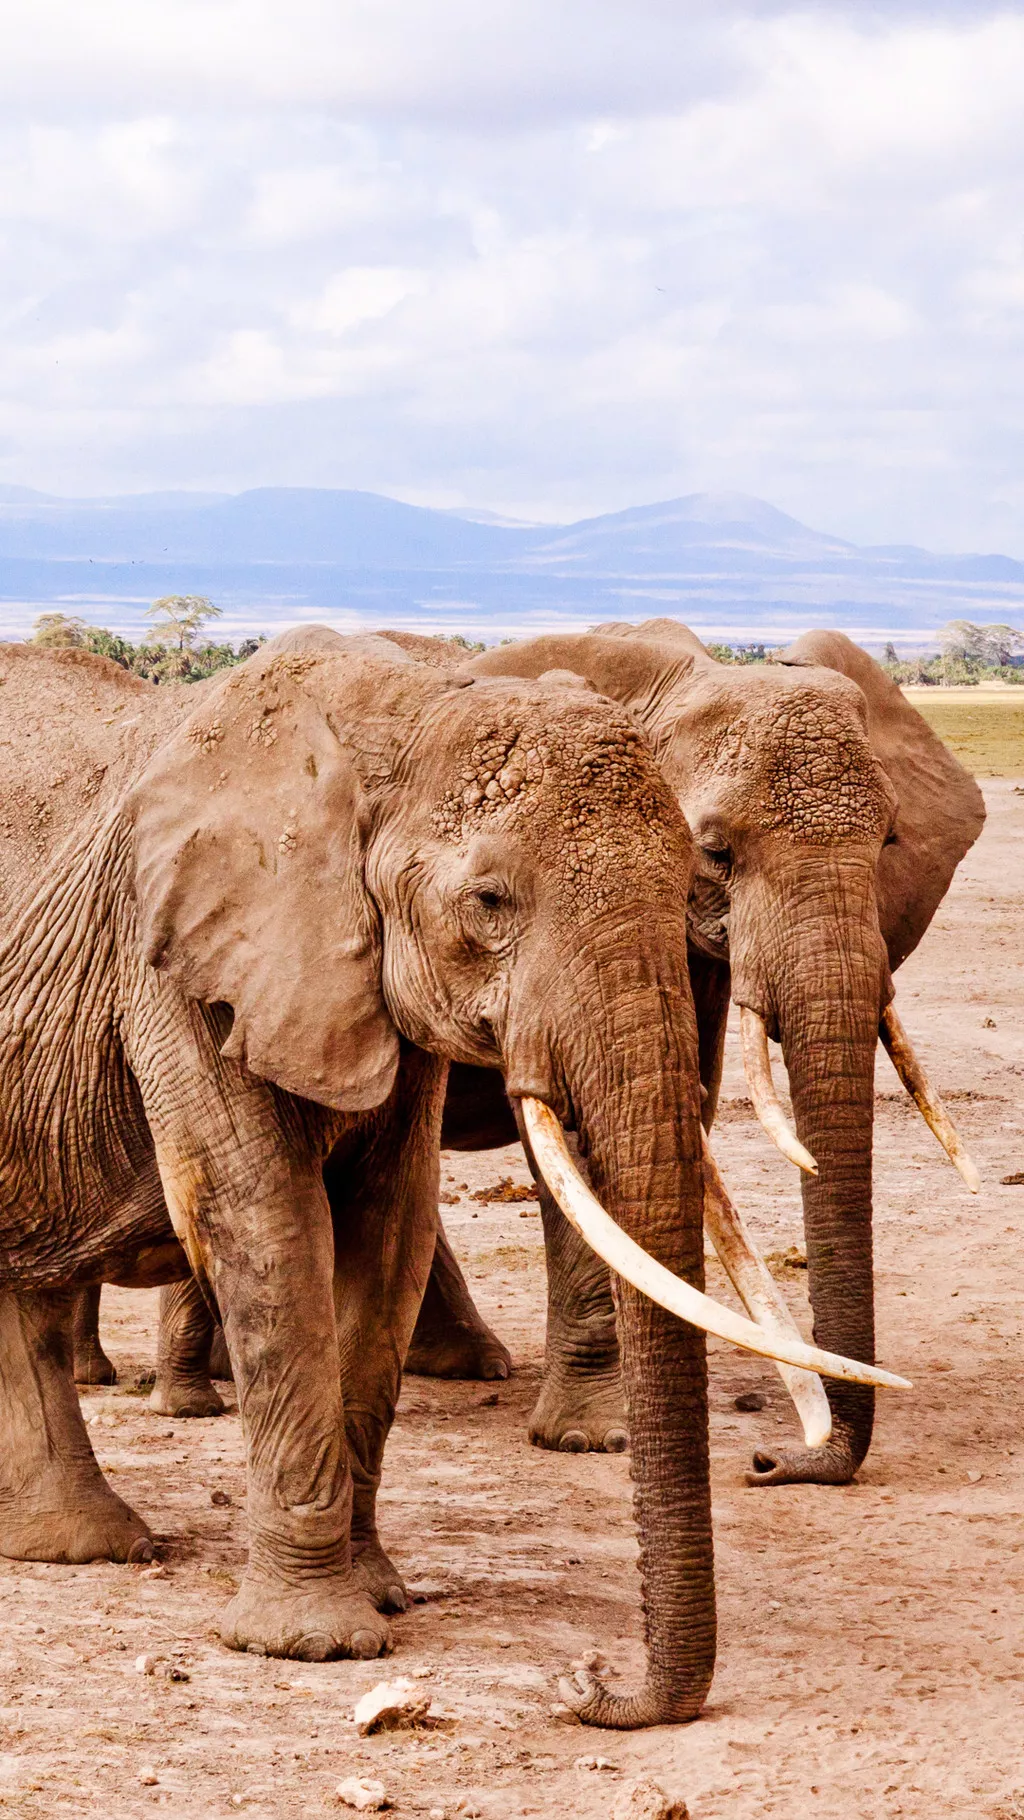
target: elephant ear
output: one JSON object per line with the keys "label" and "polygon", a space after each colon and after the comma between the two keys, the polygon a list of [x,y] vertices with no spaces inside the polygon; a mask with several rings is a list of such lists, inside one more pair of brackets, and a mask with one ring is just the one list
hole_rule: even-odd
{"label": "elephant ear", "polygon": [[811,631],[787,648],[777,661],[790,665],[823,666],[842,673],[859,685],[867,704],[867,732],[875,756],[887,775],[899,802],[893,840],[883,848],[878,867],[880,924],[895,969],[920,942],[952,880],[956,867],[980,834],[986,816],[980,788],[876,662],[840,632]]}
{"label": "elephant ear", "polygon": [[221,1053],[296,1095],[348,1112],[372,1108],[388,1097],[396,1072],[400,1044],[380,990],[381,938],[377,915],[364,883],[363,848],[367,815],[359,777],[318,696],[337,706],[337,682],[354,660],[308,650],[255,656],[204,702],[153,757],[128,799],[135,840],[135,887],[145,959],[172,977],[190,998],[230,1005],[235,1021]]}

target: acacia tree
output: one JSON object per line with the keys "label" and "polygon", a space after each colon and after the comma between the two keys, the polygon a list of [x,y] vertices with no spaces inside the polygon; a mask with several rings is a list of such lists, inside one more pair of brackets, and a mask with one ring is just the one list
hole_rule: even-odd
{"label": "acacia tree", "polygon": [[940,636],[944,660],[948,663],[960,663],[981,668],[998,668],[1008,665],[1014,657],[1024,652],[1024,633],[1008,625],[994,624],[982,626],[962,620],[954,620],[943,627]]}
{"label": "acacia tree", "polygon": [[152,631],[155,642],[174,647],[182,656],[194,646],[197,636],[209,620],[222,616],[222,610],[214,605],[207,597],[172,595],[157,599],[146,611],[146,616],[158,620]]}

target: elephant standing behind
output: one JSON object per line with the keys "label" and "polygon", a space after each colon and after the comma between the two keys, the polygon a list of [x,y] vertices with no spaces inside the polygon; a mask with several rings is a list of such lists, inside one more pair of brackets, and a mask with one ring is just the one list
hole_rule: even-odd
{"label": "elephant standing behind", "polygon": [[[892,996],[891,974],[921,940],[962,858],[982,830],[985,805],[976,784],[872,659],[839,632],[808,632],[770,665],[734,666],[716,663],[688,628],[664,618],[640,626],[608,625],[586,635],[546,637],[489,651],[466,666],[474,675],[574,673],[630,711],[647,735],[694,836],[696,855],[687,919],[707,1126],[715,1116],[729,999],[749,1009],[783,1048],[799,1138],[817,1161],[817,1176],[801,1176],[815,1340],[861,1358],[874,1358],[871,1204],[874,1067],[881,1015]],[[542,1189],[552,1288],[546,1380],[532,1422],[533,1437],[548,1445],[600,1445],[621,1426],[610,1296],[599,1264],[563,1229]],[[755,1455],[753,1483],[848,1482],[869,1449],[874,1393],[863,1386],[829,1383],[834,1435],[826,1448],[774,1448]],[[466,1326],[468,1291],[453,1293],[436,1270],[410,1358],[426,1370],[447,1320]],[[463,1083],[463,1122],[473,1099],[494,1104],[493,1086],[482,1075]]]}

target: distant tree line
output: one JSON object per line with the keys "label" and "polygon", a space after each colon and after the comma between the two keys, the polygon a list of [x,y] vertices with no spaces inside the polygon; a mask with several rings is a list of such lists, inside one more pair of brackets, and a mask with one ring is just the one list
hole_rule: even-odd
{"label": "distant tree line", "polygon": [[711,656],[721,663],[743,665],[771,662],[782,647],[768,647],[761,643],[708,643],[706,648]]}
{"label": "distant tree line", "polygon": [[35,621],[31,642],[47,648],[77,648],[108,658],[130,672],[154,683],[170,681],[196,682],[240,662],[256,652],[266,640],[262,637],[244,639],[236,648],[228,643],[217,643],[202,634],[209,621],[221,616],[221,610],[205,597],[173,595],[156,600],[145,614],[156,621],[149,639],[136,644],[102,627],[93,626],[80,618],[56,612],[43,613]]}
{"label": "distant tree line", "polygon": [[[31,642],[49,648],[79,648],[108,658],[129,671],[155,683],[170,681],[196,682],[245,660],[266,642],[262,636],[243,639],[237,647],[203,636],[208,622],[221,616],[221,610],[205,597],[173,595],[155,601],[146,614],[155,621],[150,638],[135,645],[123,637],[76,617],[56,612],[43,613],[35,621]],[[1024,686],[1024,631],[1003,624],[980,626],[964,620],[950,621],[939,634],[941,654],[902,660],[891,642],[885,646],[882,667],[897,684],[969,685],[995,679]],[[708,643],[707,652],[721,664],[746,665],[775,661],[782,649],[759,642],[737,643]],[[474,653],[486,648],[457,633],[447,635],[446,642]]]}
{"label": "distant tree line", "polygon": [[1000,681],[1024,686],[1024,631],[1000,624],[980,626],[965,620],[954,620],[943,627],[939,635],[941,654],[925,658],[900,659],[892,643],[885,646],[883,667],[898,684],[951,685],[973,685],[986,681]]}

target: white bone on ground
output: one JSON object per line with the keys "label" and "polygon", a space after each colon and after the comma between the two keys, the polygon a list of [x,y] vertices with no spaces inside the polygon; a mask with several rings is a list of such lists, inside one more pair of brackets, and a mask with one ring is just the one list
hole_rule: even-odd
{"label": "white bone on ground", "polygon": [[408,1678],[403,1677],[390,1682],[381,1683],[362,1696],[355,1706],[353,1717],[360,1735],[367,1735],[373,1732],[413,1727],[427,1715],[431,1702],[429,1695],[414,1687]]}

